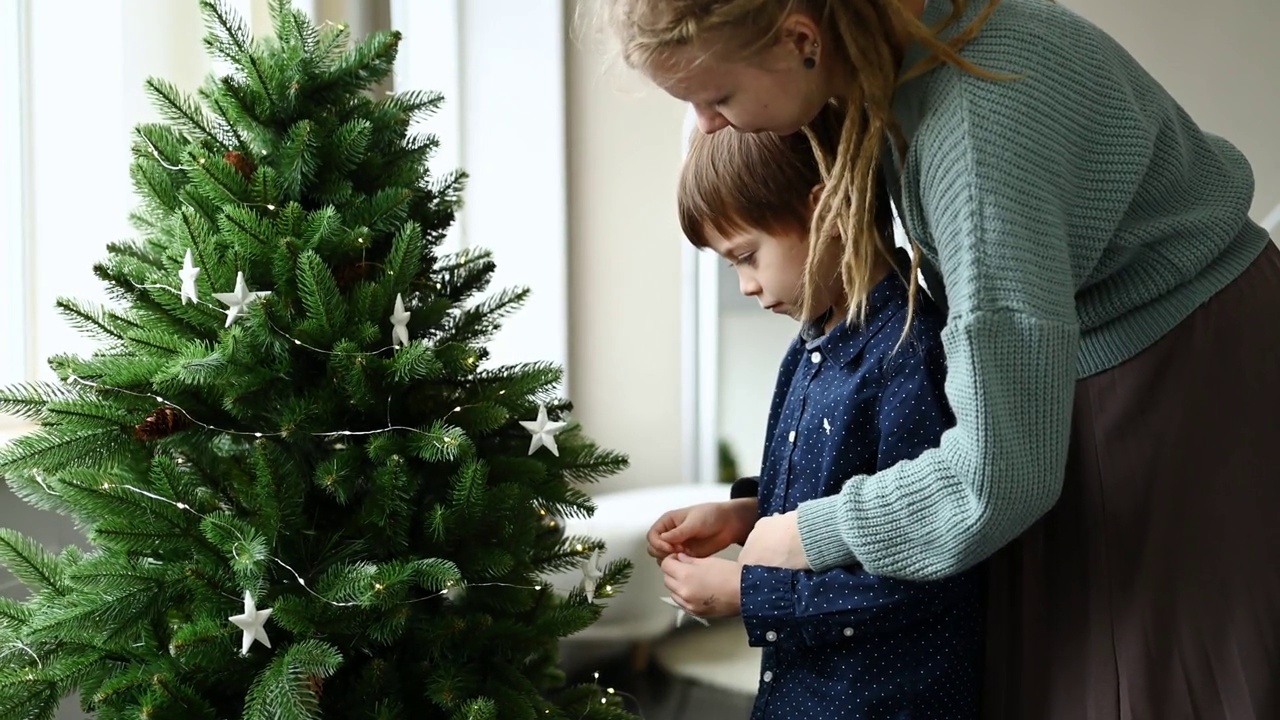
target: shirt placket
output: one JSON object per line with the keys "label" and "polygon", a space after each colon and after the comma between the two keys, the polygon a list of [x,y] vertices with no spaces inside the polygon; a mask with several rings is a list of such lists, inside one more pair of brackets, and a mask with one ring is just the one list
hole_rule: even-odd
{"label": "shirt placket", "polygon": [[[771,504],[772,514],[779,514],[790,506],[789,502],[793,481],[794,455],[805,413],[809,388],[822,364],[824,358],[818,343],[812,343],[806,360],[798,371],[798,381],[790,390],[792,400],[783,415],[781,427],[787,428],[786,450],[779,466],[782,475],[778,480],[779,493],[774,494],[775,499]],[[763,651],[759,689],[752,716],[753,720],[766,716],[777,670],[777,648],[765,647]],[[768,630],[765,636],[766,641],[772,643],[779,639],[781,630]]]}
{"label": "shirt placket", "polygon": [[790,498],[794,484],[795,452],[800,432],[803,427],[809,390],[824,360],[820,344],[815,342],[808,347],[809,353],[800,370],[802,381],[796,389],[797,399],[793,411],[788,417],[787,451],[783,470],[784,476],[781,484],[783,489],[781,505],[782,510],[791,507]]}

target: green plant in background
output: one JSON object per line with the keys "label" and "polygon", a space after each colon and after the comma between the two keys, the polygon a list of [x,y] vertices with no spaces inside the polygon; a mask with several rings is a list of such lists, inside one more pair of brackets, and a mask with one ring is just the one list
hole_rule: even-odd
{"label": "green plant in background", "polygon": [[719,482],[727,484],[731,484],[740,478],[737,462],[731,445],[725,439],[718,442],[719,460]]}

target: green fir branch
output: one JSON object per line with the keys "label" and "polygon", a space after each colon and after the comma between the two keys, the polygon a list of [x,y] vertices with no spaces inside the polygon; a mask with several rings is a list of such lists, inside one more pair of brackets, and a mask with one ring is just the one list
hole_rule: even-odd
{"label": "green fir branch", "polygon": [[301,199],[303,190],[314,182],[319,167],[317,154],[320,146],[316,125],[307,119],[292,125],[286,133],[278,152],[277,164],[284,194],[291,199]]}
{"label": "green fir branch", "polygon": [[11,415],[25,420],[38,421],[44,417],[45,410],[50,403],[64,402],[83,397],[77,387],[45,382],[30,382],[0,388],[0,415]]}
{"label": "green fir branch", "polygon": [[333,276],[325,262],[315,251],[308,250],[299,255],[297,272],[298,288],[307,316],[329,342],[337,338],[346,324],[346,315],[341,295]]}
{"label": "green fir branch", "polygon": [[47,593],[56,596],[64,596],[69,590],[66,578],[56,556],[45,550],[43,546],[27,536],[9,529],[0,529],[0,561],[16,578],[33,591]]}
{"label": "green fir branch", "polygon": [[124,455],[127,438],[117,430],[109,429],[84,430],[80,429],[66,430],[54,427],[41,429],[18,438],[0,449],[0,474],[38,471],[55,474],[68,468],[110,463]]}
{"label": "green fir branch", "polygon": [[88,301],[81,301],[60,297],[55,301],[55,306],[61,315],[76,329],[84,333],[104,340],[109,338],[124,341],[126,331],[139,329],[140,325],[134,320],[123,314],[109,310]]}
{"label": "green fir branch", "polygon": [[306,640],[295,644],[275,657],[250,688],[245,709],[244,720],[320,720],[320,702],[313,689],[313,681],[330,678],[344,661],[341,654],[333,645],[315,640]]}
{"label": "green fir branch", "polygon": [[[219,136],[213,128],[208,117],[198,103],[183,93],[172,83],[164,79],[152,77],[143,82],[154,106],[164,118],[178,126],[182,131],[201,136],[222,148],[227,149]],[[173,162],[166,158],[168,165],[181,166],[187,163]]]}

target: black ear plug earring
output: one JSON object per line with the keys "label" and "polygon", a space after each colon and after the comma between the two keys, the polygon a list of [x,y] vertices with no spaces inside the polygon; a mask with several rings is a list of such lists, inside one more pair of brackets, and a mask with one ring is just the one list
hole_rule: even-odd
{"label": "black ear plug earring", "polygon": [[807,69],[811,70],[816,68],[817,62],[816,54],[819,46],[817,42],[814,42],[812,46],[813,55],[806,56],[803,60],[803,66]]}

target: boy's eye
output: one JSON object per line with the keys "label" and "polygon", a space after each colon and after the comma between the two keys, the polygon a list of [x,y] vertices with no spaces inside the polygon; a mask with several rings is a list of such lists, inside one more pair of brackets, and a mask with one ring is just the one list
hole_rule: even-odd
{"label": "boy's eye", "polygon": [[754,263],[755,253],[747,253],[730,262],[731,267],[735,267],[740,264],[746,265],[749,267],[754,267]]}

